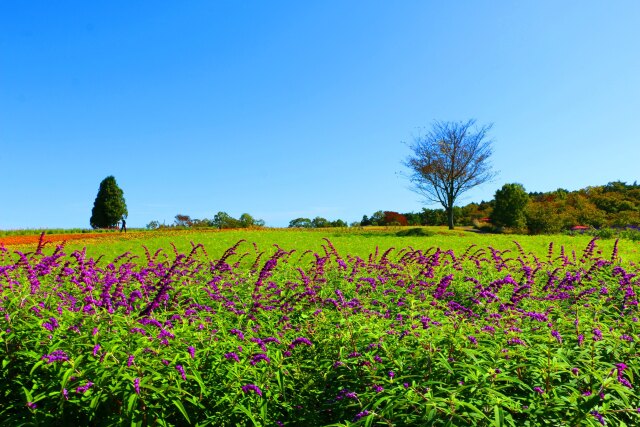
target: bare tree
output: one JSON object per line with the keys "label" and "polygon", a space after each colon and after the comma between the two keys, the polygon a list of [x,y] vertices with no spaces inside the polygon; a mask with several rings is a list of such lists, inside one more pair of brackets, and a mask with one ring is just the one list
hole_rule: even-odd
{"label": "bare tree", "polygon": [[474,187],[491,180],[495,175],[488,160],[492,153],[492,141],[486,137],[492,125],[476,127],[474,119],[466,122],[446,122],[436,121],[429,132],[423,136],[415,138],[409,146],[414,153],[403,163],[412,170],[409,176],[414,191],[424,196],[427,200],[441,204],[447,213],[449,230],[454,228],[453,206],[459,195]]}

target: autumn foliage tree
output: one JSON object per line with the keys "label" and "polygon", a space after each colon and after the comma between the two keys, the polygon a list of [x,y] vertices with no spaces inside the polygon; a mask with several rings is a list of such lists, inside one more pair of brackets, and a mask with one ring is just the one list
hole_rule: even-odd
{"label": "autumn foliage tree", "polygon": [[486,137],[492,125],[475,127],[475,120],[470,120],[466,122],[446,122],[436,121],[429,132],[423,136],[415,138],[410,147],[413,152],[404,163],[411,171],[409,178],[413,186],[413,190],[422,195],[429,201],[441,204],[446,211],[449,229],[454,229],[454,204],[460,195],[474,187],[491,180],[495,175],[492,171],[489,161],[492,151],[492,142]]}
{"label": "autumn foliage tree", "polygon": [[94,204],[90,221],[91,228],[106,228],[115,226],[122,218],[126,218],[128,214],[126,203],[122,189],[118,186],[114,176],[107,176],[101,183]]}

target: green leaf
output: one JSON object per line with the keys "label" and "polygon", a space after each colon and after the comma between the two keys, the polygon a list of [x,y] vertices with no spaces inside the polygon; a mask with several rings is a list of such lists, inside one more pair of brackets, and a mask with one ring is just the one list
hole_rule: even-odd
{"label": "green leaf", "polygon": [[174,399],[173,402],[174,405],[178,408],[189,424],[191,424],[191,422],[185,409],[181,401],[176,399]]}
{"label": "green leaf", "polygon": [[137,395],[135,394],[131,394],[129,397],[127,404],[127,412],[132,412],[132,411],[137,399]]}
{"label": "green leaf", "polygon": [[502,427],[504,424],[504,413],[501,407],[496,405],[495,407],[494,405],[494,422],[496,427]]}
{"label": "green leaf", "polygon": [[258,426],[260,425],[254,418],[251,412],[245,406],[240,403],[236,403],[236,408],[241,410],[243,413],[247,415],[252,422],[254,426]]}
{"label": "green leaf", "polygon": [[30,375],[33,375],[34,371],[46,362],[42,361],[44,360],[40,360],[33,366],[30,372]]}

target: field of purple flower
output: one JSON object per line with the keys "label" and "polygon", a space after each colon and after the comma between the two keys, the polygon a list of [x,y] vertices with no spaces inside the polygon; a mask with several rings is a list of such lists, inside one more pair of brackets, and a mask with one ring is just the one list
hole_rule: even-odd
{"label": "field of purple flower", "polygon": [[601,254],[594,239],[578,254],[551,243],[543,256],[525,251],[518,243],[513,251],[473,245],[459,253],[434,247],[427,249],[391,249],[362,258],[339,253],[328,239],[320,253],[280,249],[263,254],[248,242],[239,242],[217,259],[210,258],[202,245],[194,245],[189,253],[156,251],[140,258],[127,253],[110,260],[90,258],[84,251],[65,251],[64,245],[46,253],[41,245],[30,254],[0,248],[0,423],[4,425],[255,425],[260,426],[435,425],[523,426],[546,425],[638,425],[640,401],[633,382],[638,374],[638,265],[617,255],[617,243],[611,254]]}

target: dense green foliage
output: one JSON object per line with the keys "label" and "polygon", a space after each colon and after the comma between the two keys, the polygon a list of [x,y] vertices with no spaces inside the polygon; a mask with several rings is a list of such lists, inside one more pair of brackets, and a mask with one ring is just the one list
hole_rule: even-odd
{"label": "dense green foliage", "polygon": [[524,229],[526,226],[525,210],[529,200],[529,197],[522,184],[506,184],[500,189],[496,191],[494,198],[494,207],[490,218],[493,224],[499,227],[507,227],[517,229]]}
{"label": "dense green foliage", "polygon": [[326,219],[322,217],[316,217],[312,219],[301,217],[290,221],[288,227],[291,228],[336,228],[347,227],[348,225],[344,220],[339,219],[332,221]]}
{"label": "dense green foliage", "polygon": [[117,184],[114,176],[107,176],[100,184],[98,193],[95,200],[90,221],[91,228],[105,228],[114,227],[118,222],[127,217],[128,213],[123,191]]}

